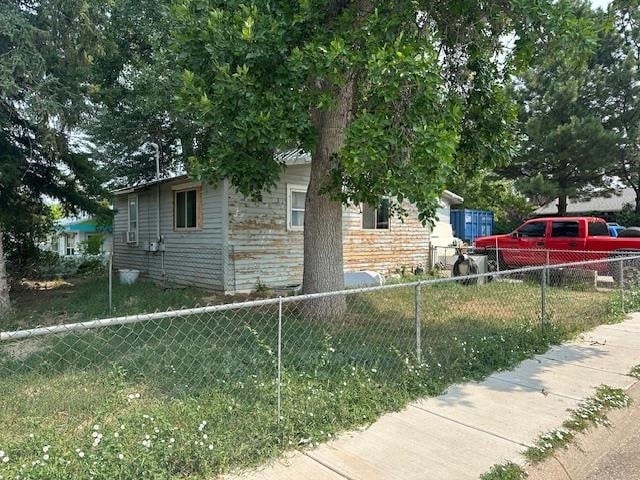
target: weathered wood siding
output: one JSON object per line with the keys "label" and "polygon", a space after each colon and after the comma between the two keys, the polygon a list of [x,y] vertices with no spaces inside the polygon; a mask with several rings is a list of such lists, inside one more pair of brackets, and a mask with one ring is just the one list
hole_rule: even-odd
{"label": "weathered wood siding", "polygon": [[255,202],[245,198],[230,187],[229,192],[229,209],[228,240],[235,268],[235,286],[238,291],[255,290],[259,284],[279,287],[299,284],[302,279],[303,257],[303,231],[287,230],[287,185],[308,186],[310,170],[308,165],[288,166],[275,189],[263,195],[262,202]]}
{"label": "weathered wood siding", "polygon": [[[246,199],[231,188],[229,192],[229,232],[228,240],[235,271],[234,281],[237,291],[255,290],[259,284],[274,287],[297,285],[302,281],[303,257],[303,232],[287,230],[287,185],[307,186],[309,179],[309,165],[287,167],[276,188],[271,192],[264,194],[262,203]],[[362,216],[359,207],[345,208],[343,214],[343,231],[345,271],[374,270],[386,274],[393,273],[404,265],[408,271],[418,265],[428,265],[429,236],[430,228],[421,226],[415,207],[406,204],[409,216],[402,221],[396,218],[390,219],[390,230],[362,230]]]}
{"label": "weathered wood siding", "polygon": [[402,219],[393,217],[389,219],[389,229],[381,229],[375,230],[362,228],[362,214],[359,206],[351,206],[343,210],[343,251],[345,271],[351,271],[372,270],[387,275],[403,270],[410,271],[420,264],[424,268],[428,263],[430,235],[430,228],[422,225],[418,219],[418,211],[414,205],[406,203],[402,206],[407,210],[408,216]]}
{"label": "weathered wood siding", "polygon": [[[162,183],[160,187],[160,232],[164,237],[165,248],[164,257],[165,280],[170,284],[218,290],[225,290],[225,267],[229,265],[227,253],[224,247],[225,238],[224,213],[226,206],[223,201],[224,197],[224,186],[213,187],[209,185],[202,185],[202,228],[194,231],[174,231],[174,210],[173,187],[188,182],[189,180]],[[145,277],[158,281],[163,280],[162,269],[162,252],[147,252],[146,247],[149,242],[157,240],[156,185],[137,192],[139,205],[139,225],[137,245],[130,245],[126,243],[125,233],[128,227],[128,217],[127,210],[128,194],[117,195],[114,202],[116,213],[114,220],[114,268],[132,268],[139,269]],[[229,269],[229,276],[234,273]]]}

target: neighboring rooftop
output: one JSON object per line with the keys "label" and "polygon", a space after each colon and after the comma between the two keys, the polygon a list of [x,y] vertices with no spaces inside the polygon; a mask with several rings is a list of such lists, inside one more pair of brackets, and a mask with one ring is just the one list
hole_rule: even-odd
{"label": "neighboring rooftop", "polygon": [[[567,206],[567,214],[582,214],[592,212],[616,212],[621,211],[624,205],[629,204],[635,204],[636,198],[633,188],[624,188],[619,193],[608,197],[595,197],[589,200],[582,201],[574,199],[568,199]],[[534,211],[534,214],[538,216],[545,215],[552,215],[557,214],[558,199],[557,198]]]}

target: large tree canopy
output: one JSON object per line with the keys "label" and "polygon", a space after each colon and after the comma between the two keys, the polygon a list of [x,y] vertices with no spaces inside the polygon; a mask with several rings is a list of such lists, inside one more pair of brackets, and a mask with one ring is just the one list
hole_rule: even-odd
{"label": "large tree canopy", "polygon": [[177,105],[178,93],[182,85],[181,72],[169,47],[168,33],[173,19],[169,12],[170,1],[128,0],[110,1],[109,12],[102,25],[103,54],[95,60],[91,70],[90,98],[94,108],[94,115],[88,119],[87,130],[96,146],[93,154],[101,163],[111,185],[127,184],[154,177],[156,163],[150,160],[154,152],[149,143],[155,143],[159,147],[161,171],[163,175],[183,170],[187,157],[193,154],[197,132],[189,117]]}
{"label": "large tree canopy", "polygon": [[[10,240],[8,245],[28,246],[38,232],[37,227],[46,216],[45,198],[55,198],[69,211],[83,210],[89,212],[99,210],[98,201],[102,192],[100,179],[96,175],[92,164],[77,145],[81,138],[73,135],[73,127],[78,121],[86,104],[83,88],[86,83],[87,69],[95,52],[91,47],[98,44],[98,33],[89,19],[99,16],[100,3],[80,0],[52,1],[28,1],[14,0],[0,4],[0,206],[0,239]],[[6,284],[4,258],[0,254],[0,310],[8,308],[8,289]]]}
{"label": "large tree canopy", "polygon": [[[512,107],[503,89],[512,67],[535,56],[534,39],[547,28],[545,18],[551,3],[520,1],[457,1],[440,2],[315,0],[249,3],[241,1],[182,0],[175,7],[174,50],[184,71],[183,101],[203,133],[203,151],[192,159],[192,172],[213,181],[226,177],[241,193],[259,198],[261,190],[273,186],[282,171],[274,153],[296,147],[312,152],[311,180],[307,194],[305,218],[305,262],[303,288],[309,292],[340,288],[342,279],[341,202],[362,202],[375,204],[387,195],[396,200],[396,209],[404,199],[416,203],[424,220],[430,217],[452,170],[461,172],[502,162],[512,153],[511,131]],[[516,35],[515,49],[508,51],[502,43],[508,34]],[[561,26],[575,32],[582,27],[565,21]]]}
{"label": "large tree canopy", "polygon": [[[606,28],[606,20],[602,12],[593,12],[588,1],[577,1],[573,3],[574,21],[582,26],[583,35],[575,38],[560,30],[553,31],[548,37],[551,41],[542,44],[546,57],[524,73],[514,87],[514,97],[520,106],[521,148],[506,172],[518,180],[525,191],[532,191],[531,187],[543,179],[550,192],[554,192],[558,199],[558,214],[565,215],[568,197],[585,197],[609,192],[612,187],[612,179],[609,175],[614,151],[613,137],[603,124],[603,120],[593,99],[590,71],[591,61],[598,47],[598,34]],[[534,182],[528,186],[527,181]]]}
{"label": "large tree canopy", "polygon": [[592,108],[598,111],[605,126],[615,140],[615,148],[611,158],[613,162],[612,172],[636,192],[635,212],[640,214],[640,0],[616,0],[609,7],[608,16],[611,26],[603,32],[601,45],[591,64],[589,89]]}

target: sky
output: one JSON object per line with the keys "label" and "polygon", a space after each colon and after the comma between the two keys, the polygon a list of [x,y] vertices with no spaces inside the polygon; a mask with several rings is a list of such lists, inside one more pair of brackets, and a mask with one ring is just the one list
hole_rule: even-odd
{"label": "sky", "polygon": [[610,0],[591,0],[593,7],[600,7],[604,9],[608,6],[607,5],[612,1]]}

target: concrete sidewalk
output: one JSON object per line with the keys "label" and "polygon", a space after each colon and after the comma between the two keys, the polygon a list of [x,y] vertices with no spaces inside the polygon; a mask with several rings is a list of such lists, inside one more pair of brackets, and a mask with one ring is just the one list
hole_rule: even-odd
{"label": "concrete sidewalk", "polygon": [[364,431],[345,434],[312,450],[294,453],[284,460],[258,471],[236,476],[224,476],[230,480],[383,480],[476,479],[493,465],[507,461],[522,463],[521,453],[542,433],[558,427],[569,417],[568,409],[575,408],[579,401],[592,395],[596,386],[603,385],[629,389],[637,380],[627,375],[631,368],[640,363],[640,314],[635,314],[623,323],[598,327],[575,341],[566,343],[522,363],[513,371],[495,373],[479,384],[474,382],[450,387],[445,395],[415,401],[403,411],[385,415]]}

